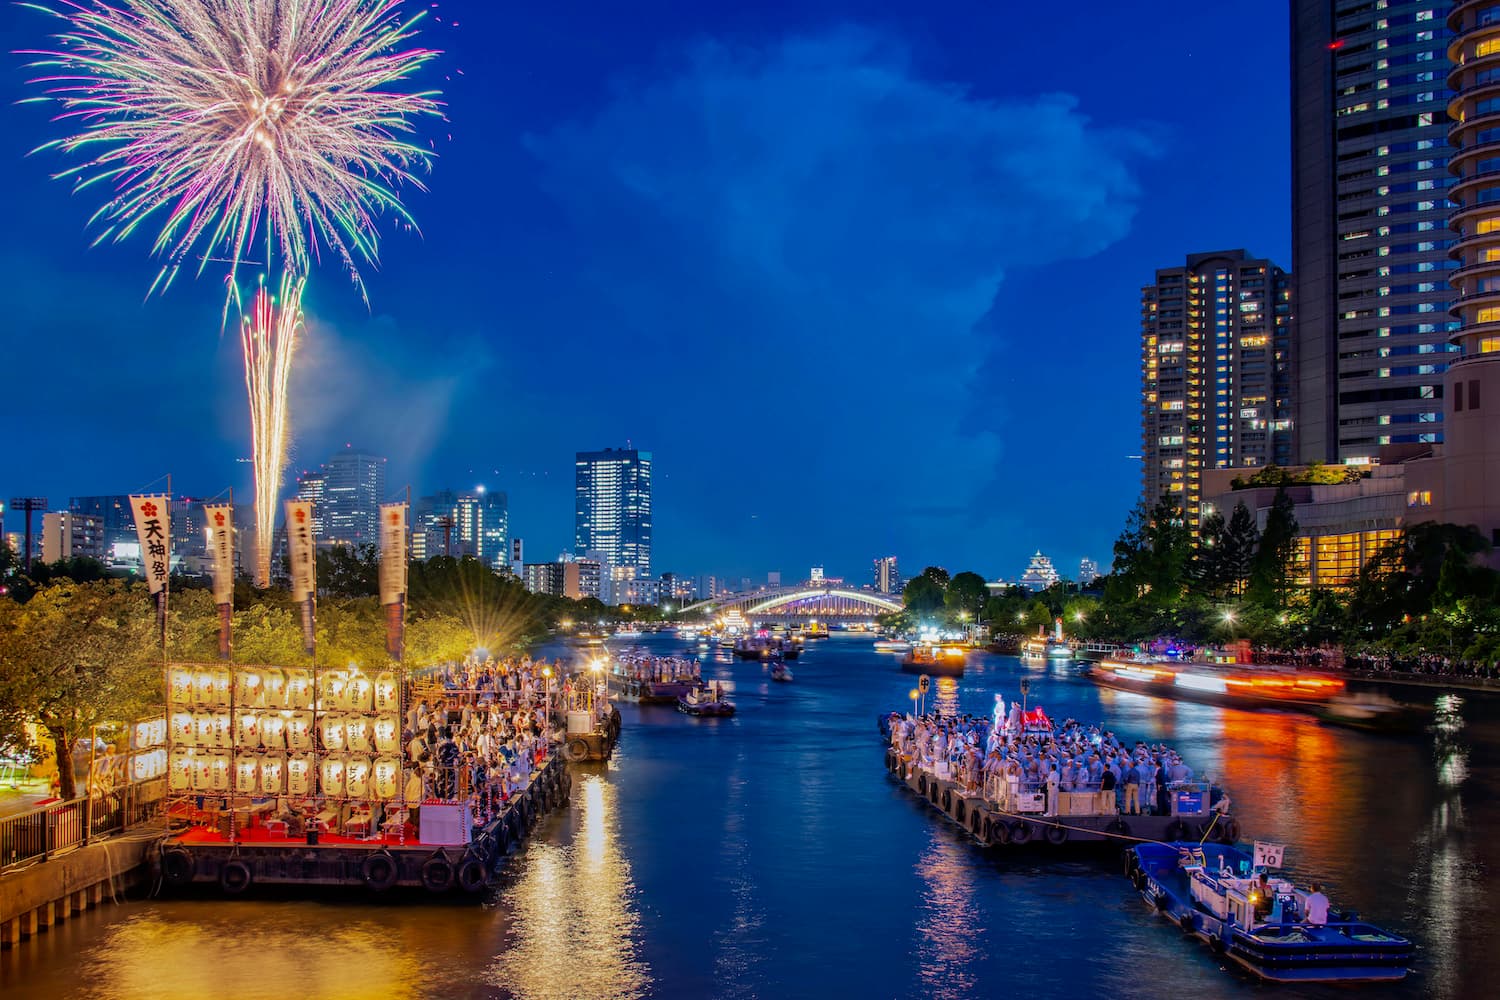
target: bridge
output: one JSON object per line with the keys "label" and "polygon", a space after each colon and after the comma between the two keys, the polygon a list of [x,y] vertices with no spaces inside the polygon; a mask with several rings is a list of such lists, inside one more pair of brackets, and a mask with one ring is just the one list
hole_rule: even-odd
{"label": "bridge", "polygon": [[840,588],[798,585],[766,588],[745,594],[735,594],[698,602],[684,607],[683,612],[698,611],[715,616],[735,609],[751,622],[774,622],[795,623],[815,620],[830,623],[872,621],[882,615],[903,610],[902,601],[889,595]]}

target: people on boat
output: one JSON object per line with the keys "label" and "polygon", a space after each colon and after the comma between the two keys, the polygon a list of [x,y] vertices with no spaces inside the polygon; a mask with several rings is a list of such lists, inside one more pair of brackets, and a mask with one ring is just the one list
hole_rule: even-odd
{"label": "people on boat", "polygon": [[1330,900],[1323,891],[1320,883],[1313,882],[1305,901],[1305,914],[1306,922],[1313,925],[1323,925],[1328,922]]}

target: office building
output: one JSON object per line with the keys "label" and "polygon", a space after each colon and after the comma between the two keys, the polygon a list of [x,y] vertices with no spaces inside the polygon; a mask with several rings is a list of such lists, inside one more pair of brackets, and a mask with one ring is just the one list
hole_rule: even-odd
{"label": "office building", "polygon": [[1296,414],[1294,450],[1298,462],[1371,463],[1383,445],[1435,444],[1444,440],[1443,375],[1456,322],[1449,314],[1452,233],[1448,231],[1449,154],[1445,54],[1452,33],[1443,18],[1448,5],[1422,0],[1294,0],[1291,6],[1291,49],[1294,355]]}
{"label": "office building", "polygon": [[506,492],[489,490],[482,485],[471,492],[460,495],[457,500],[456,513],[458,535],[462,542],[464,554],[472,555],[493,568],[503,568],[508,560],[508,498]]}
{"label": "office building", "polygon": [[309,501],[313,504],[311,518],[314,541],[322,541],[325,536],[326,526],[324,510],[326,480],[323,471],[319,470],[305,470],[297,475],[296,500]]}
{"label": "office building", "polygon": [[128,495],[71,496],[68,506],[69,512],[96,517],[100,521],[101,547],[106,556],[112,554],[117,543],[135,543],[137,539]]}
{"label": "office building", "polygon": [[378,545],[379,506],[386,496],[385,470],[387,460],[348,447],[333,455],[323,467],[323,535],[319,540],[323,545]]}
{"label": "office building", "polygon": [[50,563],[65,559],[86,558],[103,561],[105,554],[102,519],[96,515],[64,511],[43,514],[41,556],[43,562]]}
{"label": "office building", "polygon": [[1099,566],[1095,560],[1086,557],[1080,560],[1078,582],[1080,586],[1087,587],[1100,577]]}
{"label": "office building", "polygon": [[875,591],[882,594],[898,594],[902,592],[904,584],[900,576],[897,558],[893,556],[874,559],[873,585]]}
{"label": "office building", "polygon": [[522,576],[524,586],[530,592],[574,599],[600,598],[600,566],[597,561],[586,559],[564,559],[556,562],[524,565]]}
{"label": "office building", "polygon": [[645,451],[607,449],[599,452],[578,452],[575,465],[576,486],[574,554],[581,556],[597,551],[608,569],[633,569],[637,578],[649,576],[651,568],[652,524],[652,455]]}
{"label": "office building", "polygon": [[1143,497],[1149,505],[1165,495],[1177,502],[1194,530],[1200,521],[1202,470],[1290,463],[1293,421],[1289,286],[1287,275],[1272,262],[1235,250],[1190,255],[1183,266],[1157,270],[1155,283],[1141,290],[1141,333]]}

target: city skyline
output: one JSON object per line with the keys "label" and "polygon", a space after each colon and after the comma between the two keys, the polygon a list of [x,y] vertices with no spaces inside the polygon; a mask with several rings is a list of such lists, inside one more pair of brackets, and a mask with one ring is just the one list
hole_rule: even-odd
{"label": "city skyline", "polygon": [[[454,4],[426,42],[446,52],[424,82],[444,88],[453,132],[439,131],[432,190],[409,198],[424,235],[388,234],[381,271],[369,273],[370,311],[330,280],[312,282],[304,304],[310,322],[293,376],[292,469],[306,467],[347,441],[389,457],[387,482],[425,489],[486,484],[511,495],[511,520],[542,553],[568,548],[572,452],[597,442],[639,442],[656,453],[657,563],[749,575],[818,558],[854,578],[878,552],[897,552],[904,564],[1020,565],[1039,543],[1066,565],[1105,556],[1139,490],[1136,360],[1141,261],[1169,261],[1196,247],[1247,246],[1275,261],[1289,260],[1286,11],[1278,9],[1228,51],[1203,39],[1243,35],[1239,13],[1166,3],[1149,28],[1113,4],[1081,6],[1068,30],[1100,58],[1084,76],[1028,45],[998,62],[985,38],[1054,34],[1051,13],[970,3],[933,6],[817,4],[744,11],[659,3],[591,15],[618,44],[603,52],[581,43],[561,12],[526,10],[519,25],[488,5]],[[136,246],[89,248],[88,205],[46,177],[63,164],[30,150],[58,134],[44,108],[5,102],[4,209],[27,243],[10,247],[0,276],[13,303],[21,370],[58,372],[62,345],[96,363],[66,368],[75,404],[12,443],[8,490],[62,497],[136,488],[168,471],[202,495],[250,485],[238,343],[219,334],[223,290],[207,277],[146,297],[155,266]],[[1264,98],[1235,112],[1262,144],[1204,130],[1179,95],[1209,89],[1227,72]],[[795,489],[746,489],[742,466],[777,440],[793,440]],[[737,94],[739,124],[721,151],[698,128],[710,93]],[[156,330],[171,331],[159,399],[141,398],[145,364],[132,345]],[[43,40],[47,20],[13,6],[0,13],[7,37]],[[756,396],[724,396],[752,357],[776,375]],[[49,379],[19,379],[17,411],[49,412]],[[1077,477],[1027,475],[1062,456],[1084,458]],[[910,422],[901,411],[921,400],[942,400],[929,421]],[[1221,162],[1214,177],[1173,164],[1188,154]],[[718,192],[743,192],[755,205],[742,222]],[[748,405],[765,441],[735,434]],[[627,395],[601,389],[617,370],[631,371]],[[8,81],[19,98],[28,73],[15,61]],[[824,176],[860,176],[861,184],[827,189]],[[821,108],[801,99],[808,86],[830,96]],[[844,419],[867,420],[870,433],[845,434]],[[82,477],[59,454],[89,456]],[[625,191],[622,176],[649,178],[646,189]],[[554,38],[545,54],[517,39]],[[1073,363],[1062,369],[1055,345],[1067,342]]]}

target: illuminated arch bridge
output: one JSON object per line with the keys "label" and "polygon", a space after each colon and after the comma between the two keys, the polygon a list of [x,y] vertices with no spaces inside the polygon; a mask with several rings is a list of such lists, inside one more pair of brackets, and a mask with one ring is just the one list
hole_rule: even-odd
{"label": "illuminated arch bridge", "polygon": [[699,602],[683,608],[684,612],[699,610],[715,616],[735,609],[751,621],[773,619],[831,621],[863,621],[901,610],[903,606],[899,598],[895,599],[887,595],[830,587],[793,586],[758,590],[747,594],[737,594]]}

